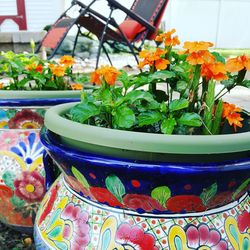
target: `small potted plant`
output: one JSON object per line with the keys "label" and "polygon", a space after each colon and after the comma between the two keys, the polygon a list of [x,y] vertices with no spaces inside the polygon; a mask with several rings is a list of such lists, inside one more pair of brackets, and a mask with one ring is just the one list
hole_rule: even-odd
{"label": "small potted plant", "polygon": [[[240,249],[247,249],[250,244],[249,228],[250,140],[249,114],[234,104],[222,102],[222,96],[236,86],[249,86],[249,81],[244,79],[247,70],[250,70],[250,58],[245,55],[225,60],[220,54],[208,50],[213,45],[208,42],[184,42],[184,51],[176,51],[172,47],[180,43],[173,30],[157,36],[156,41],[163,42],[164,46],[140,53],[141,61],[138,67],[144,71],[134,75],[129,75],[109,66],[103,66],[92,73],[92,81],[101,87],[90,93],[83,93],[81,103],[59,105],[47,110],[45,117],[45,125],[47,129],[42,132],[41,138],[48,154],[45,158],[48,165],[52,164],[50,157],[57,163],[63,174],[52,186],[42,203],[38,213],[35,229],[35,238],[38,249],[74,249],[79,247],[87,249]],[[223,87],[216,92],[216,85]]]}
{"label": "small potted plant", "polygon": [[43,148],[39,138],[40,129],[43,125],[44,113],[51,106],[72,101],[76,101],[80,99],[80,90],[83,85],[73,82],[75,76],[72,72],[74,61],[73,57],[67,56],[61,57],[58,62],[43,60],[38,55],[24,53],[16,54],[10,51],[0,53],[0,179],[1,183],[0,188],[0,220],[5,223],[21,231],[31,231],[33,227],[33,222],[37,208],[45,193],[44,172],[42,160]]}

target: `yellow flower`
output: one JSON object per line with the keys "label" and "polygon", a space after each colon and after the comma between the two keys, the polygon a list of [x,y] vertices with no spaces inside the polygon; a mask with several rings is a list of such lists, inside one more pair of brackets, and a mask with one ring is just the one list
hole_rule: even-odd
{"label": "yellow flower", "polygon": [[231,58],[227,60],[226,64],[226,68],[228,72],[237,72],[245,68],[247,69],[245,70],[250,70],[250,57],[245,56],[247,55],[243,55],[235,58]]}
{"label": "yellow flower", "polygon": [[165,33],[163,33],[157,36],[155,39],[156,42],[164,42],[165,46],[175,46],[180,44],[180,42],[178,36],[176,36],[172,37],[172,35],[177,31],[174,29],[171,30]]}
{"label": "yellow flower", "polygon": [[60,77],[64,76],[65,72],[65,68],[61,66],[55,65],[52,67],[51,68],[52,74],[58,77]]}
{"label": "yellow flower", "polygon": [[187,50],[186,53],[191,53],[200,51],[204,50],[208,50],[208,48],[213,46],[213,43],[209,42],[199,41],[201,42],[187,42],[189,41],[185,42],[183,48]]}

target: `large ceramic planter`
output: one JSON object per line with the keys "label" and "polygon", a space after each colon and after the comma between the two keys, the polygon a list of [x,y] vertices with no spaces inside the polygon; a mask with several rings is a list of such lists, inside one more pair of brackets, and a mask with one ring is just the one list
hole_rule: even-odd
{"label": "large ceramic planter", "polygon": [[44,180],[45,174],[42,161],[42,157],[44,149],[41,143],[39,134],[40,129],[43,125],[44,113],[50,107],[57,104],[78,100],[80,93],[76,91],[0,91],[0,220],[4,223],[15,228],[23,232],[32,232],[33,227],[33,223],[38,206],[45,193],[45,184]]}
{"label": "large ceramic planter", "polygon": [[[250,244],[250,200],[249,196],[250,174],[250,132],[216,136],[171,136],[131,132],[101,128],[79,124],[62,117],[73,104],[64,104],[52,108],[45,114],[45,124],[47,129],[42,132],[41,139],[48,153],[55,161],[62,171],[62,175],[54,183],[45,197],[38,212],[35,228],[35,239],[37,249],[141,249],[145,250],[168,249],[219,249],[249,250]],[[47,155],[45,159],[48,166],[53,163]]]}

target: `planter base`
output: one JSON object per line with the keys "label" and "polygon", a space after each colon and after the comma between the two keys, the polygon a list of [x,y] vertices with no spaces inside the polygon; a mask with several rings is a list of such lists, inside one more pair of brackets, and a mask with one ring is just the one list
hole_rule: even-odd
{"label": "planter base", "polygon": [[89,249],[87,250],[102,249],[108,250],[117,249],[139,249],[143,250],[172,249],[176,250],[187,249],[232,249],[247,250],[250,246],[250,198],[248,193],[245,193],[239,200],[218,208],[199,213],[173,214],[154,214],[148,213],[140,214],[136,212],[111,207],[91,201],[80,196],[71,189],[61,175],[53,185],[45,196],[37,215],[35,229],[36,250],[57,249]]}

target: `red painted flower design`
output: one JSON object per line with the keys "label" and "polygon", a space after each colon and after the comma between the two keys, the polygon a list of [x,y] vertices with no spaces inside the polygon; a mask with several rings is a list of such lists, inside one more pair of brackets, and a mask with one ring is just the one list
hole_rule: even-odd
{"label": "red painted flower design", "polygon": [[72,250],[83,250],[89,244],[90,240],[89,230],[90,230],[88,223],[88,216],[87,212],[81,210],[81,207],[73,204],[69,203],[62,212],[61,217],[65,222],[65,224],[63,232],[63,238],[69,240],[71,245],[70,248]]}
{"label": "red painted flower design", "polygon": [[237,220],[238,226],[239,229],[242,234],[244,232],[247,231],[248,228],[250,228],[250,213],[246,211],[244,212],[240,215],[239,215]]}
{"label": "red painted flower design", "polygon": [[116,241],[123,245],[125,250],[126,248],[127,250],[126,245],[129,245],[132,250],[131,245],[134,249],[147,250],[158,250],[158,249],[155,245],[155,238],[150,234],[144,232],[143,229],[138,226],[132,226],[129,224],[125,223],[120,225],[116,233]]}
{"label": "red painted flower design", "polygon": [[164,209],[160,204],[160,203],[151,197],[146,195],[132,194],[128,194],[124,197],[123,201],[125,205],[129,208],[136,210],[138,209],[142,209],[147,212],[151,212],[152,210],[156,210],[163,211]]}
{"label": "red painted flower design", "polygon": [[15,191],[15,195],[24,200],[28,202],[39,202],[42,200],[45,193],[45,182],[44,177],[41,176],[38,171],[28,172],[30,171],[24,171],[20,177],[14,181]]}
{"label": "red painted flower design", "polygon": [[197,227],[193,225],[192,225],[187,228],[186,233],[188,246],[192,249],[201,249],[222,250],[226,250],[228,249],[227,242],[221,239],[221,236],[219,232],[215,229],[211,229],[205,224],[201,224]]}
{"label": "red painted flower design", "polygon": [[38,129],[42,127],[44,122],[43,121],[43,117],[42,117],[38,114],[28,109],[23,109],[23,110],[16,113],[14,117],[11,118],[8,122],[8,127],[11,129]]}
{"label": "red painted flower design", "polygon": [[167,200],[166,205],[167,209],[173,212],[173,213],[177,213],[185,211],[186,212],[201,212],[206,210],[206,208],[203,203],[200,197],[193,195],[177,195],[179,196],[174,196]]}

